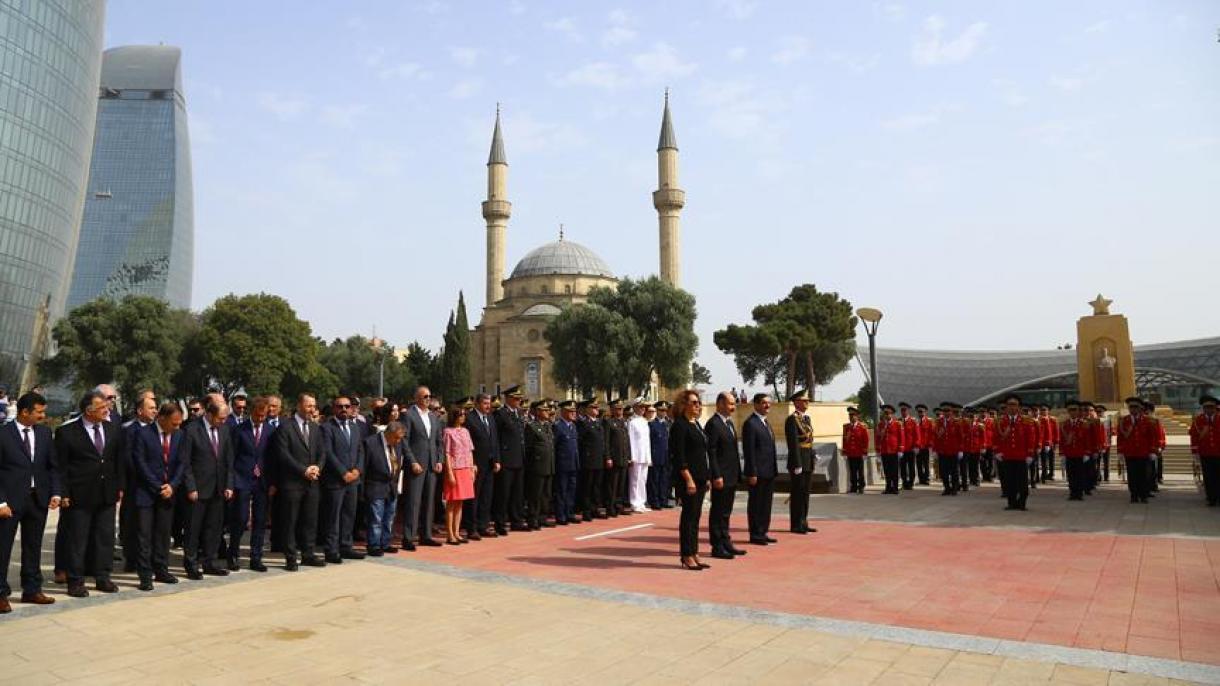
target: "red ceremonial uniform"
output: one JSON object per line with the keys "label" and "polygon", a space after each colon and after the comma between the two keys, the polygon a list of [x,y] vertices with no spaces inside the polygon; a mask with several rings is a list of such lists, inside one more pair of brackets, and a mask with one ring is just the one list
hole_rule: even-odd
{"label": "red ceremonial uniform", "polygon": [[953,456],[962,451],[961,421],[957,419],[951,419],[947,417],[941,417],[936,420],[933,434],[932,449],[940,455]]}
{"label": "red ceremonial uniform", "polygon": [[1192,452],[1202,458],[1220,458],[1220,413],[1213,414],[1210,418],[1205,413],[1201,413],[1193,419],[1189,432]]}
{"label": "red ceremonial uniform", "polygon": [[1035,449],[1038,445],[1037,422],[1031,418],[1023,417],[1019,415],[1011,416],[1004,414],[997,419],[996,425],[994,451],[1006,461],[1023,461],[1032,456]]}
{"label": "red ceremonial uniform", "polygon": [[1157,451],[1160,441],[1160,436],[1155,422],[1146,415],[1141,414],[1137,423],[1134,416],[1129,414],[1120,421],[1117,429],[1118,441],[1117,448],[1119,453],[1128,459],[1146,459]]}
{"label": "red ceremonial uniform", "polygon": [[936,429],[934,421],[929,417],[926,416],[919,420],[919,449],[929,449],[933,446],[933,441]]}
{"label": "red ceremonial uniform", "polygon": [[1083,418],[1068,418],[1062,421],[1059,434],[1060,438],[1060,446],[1063,456],[1067,458],[1081,458],[1093,454],[1097,449],[1097,435],[1095,423]]}
{"label": "red ceremonial uniform", "polygon": [[869,448],[869,432],[867,426],[861,422],[851,422],[844,424],[842,441],[844,456],[851,458],[865,457]]}
{"label": "red ceremonial uniform", "polygon": [[1167,441],[1166,434],[1163,423],[1157,418],[1153,417],[1152,420],[1156,426],[1158,434],[1158,451],[1163,452],[1167,445]]}
{"label": "red ceremonial uniform", "polygon": [[1093,438],[1093,452],[1097,454],[1101,454],[1109,448],[1109,435],[1103,422],[1099,419],[1091,419],[1087,420],[1090,425],[1090,431]]}
{"label": "red ceremonial uniform", "polygon": [[1044,446],[1057,447],[1060,442],[1060,427],[1053,417],[1049,416],[1039,418],[1042,431],[1042,440]]}
{"label": "red ceremonial uniform", "polygon": [[985,428],[984,443],[984,450],[991,450],[994,446],[995,420],[989,416],[983,419],[983,423]]}
{"label": "red ceremonial uniform", "polygon": [[875,444],[877,453],[885,455],[898,454],[904,452],[904,435],[902,422],[892,418],[888,420],[882,418],[878,423],[875,430]]}
{"label": "red ceremonial uniform", "polygon": [[977,421],[967,423],[968,430],[966,434],[967,440],[964,449],[965,452],[977,454],[982,453],[985,449],[986,428],[983,422]]}
{"label": "red ceremonial uniform", "polygon": [[902,419],[903,432],[904,436],[904,451],[915,451],[921,449],[920,422],[912,415]]}

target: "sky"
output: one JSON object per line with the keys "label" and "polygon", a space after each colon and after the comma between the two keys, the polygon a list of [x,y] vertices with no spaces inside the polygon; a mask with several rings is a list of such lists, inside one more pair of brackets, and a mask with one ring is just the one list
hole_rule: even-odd
{"label": "sky", "polygon": [[[1215,279],[1220,270],[1220,3],[1208,1],[852,2],[677,1],[664,3],[371,1],[362,2],[109,0],[106,45],[167,43],[181,47],[193,157],[196,247],[193,304],[199,310],[224,294],[265,291],[283,295],[324,339],[375,332],[400,347],[415,339],[434,350],[461,289],[474,324],[484,303],[486,163],[496,103],[501,103],[509,172],[508,272],[525,253],[559,234],[595,250],[619,276],[642,277],[658,272],[655,153],[664,89],[669,87],[687,205],[682,214],[682,284],[697,300],[698,361],[711,369],[714,387],[742,386],[731,359],[714,348],[712,331],[750,319],[750,310],[805,282],[884,312],[877,339],[880,347],[1045,350],[1075,340],[1075,323],[1100,291],[1129,319],[1136,344],[1220,335]],[[855,393],[864,377],[852,368],[818,393],[830,401]]]}

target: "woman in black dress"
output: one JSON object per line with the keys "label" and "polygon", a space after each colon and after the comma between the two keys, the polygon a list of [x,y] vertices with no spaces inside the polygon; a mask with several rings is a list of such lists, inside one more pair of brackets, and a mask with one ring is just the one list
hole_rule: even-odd
{"label": "woman in black dress", "polygon": [[684,390],[678,394],[674,403],[675,419],[669,435],[669,455],[674,476],[675,489],[680,497],[681,511],[679,531],[681,564],[687,570],[698,571],[710,567],[700,561],[698,555],[698,535],[704,498],[709,486],[709,466],[706,439],[702,428],[698,423],[703,408],[699,394],[692,390]]}

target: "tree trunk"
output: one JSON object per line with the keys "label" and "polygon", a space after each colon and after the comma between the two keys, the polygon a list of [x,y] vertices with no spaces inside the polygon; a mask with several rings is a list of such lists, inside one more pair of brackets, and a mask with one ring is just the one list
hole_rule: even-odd
{"label": "tree trunk", "polygon": [[795,387],[796,356],[795,352],[790,351],[786,353],[787,361],[787,367],[786,390],[785,400],[793,394]]}
{"label": "tree trunk", "polygon": [[812,351],[805,351],[805,361],[807,386],[810,396],[810,400],[812,401],[814,397],[814,390],[816,383],[816,379],[814,373],[813,355]]}

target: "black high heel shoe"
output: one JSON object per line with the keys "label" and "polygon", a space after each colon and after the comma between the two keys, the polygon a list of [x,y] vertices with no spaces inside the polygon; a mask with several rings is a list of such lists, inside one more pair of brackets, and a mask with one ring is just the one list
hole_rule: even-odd
{"label": "black high heel shoe", "polygon": [[687,570],[694,571],[701,571],[704,567],[697,563],[687,559],[682,559],[680,562],[682,567]]}

